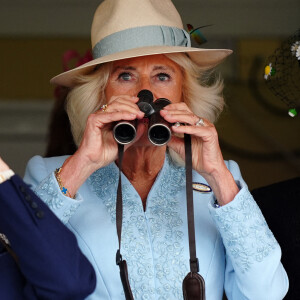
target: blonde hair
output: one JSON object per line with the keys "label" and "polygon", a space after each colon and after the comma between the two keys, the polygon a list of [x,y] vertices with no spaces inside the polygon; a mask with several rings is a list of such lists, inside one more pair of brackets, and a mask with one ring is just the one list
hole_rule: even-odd
{"label": "blonde hair", "polygon": [[74,141],[77,146],[80,144],[85,129],[88,116],[93,113],[97,111],[102,105],[106,103],[105,94],[105,88],[109,77],[111,72],[112,63],[107,63],[100,66],[97,70],[90,74],[78,76],[76,79],[76,85],[69,93],[67,99],[66,105],[66,109],[70,122]]}
{"label": "blonde hair", "polygon": [[223,82],[219,77],[215,77],[214,69],[202,68],[197,65],[185,54],[166,54],[167,57],[176,63],[182,68],[183,74],[183,100],[194,113],[196,115],[207,119],[213,123],[215,122],[222,111],[224,106],[224,100],[222,95],[223,87]]}
{"label": "blonde hair", "polygon": [[[164,54],[170,59],[176,63],[182,68],[183,74],[183,100],[193,112],[197,115],[207,119],[211,122],[214,123],[223,109],[224,105],[224,101],[222,96],[223,82],[218,78],[212,82],[213,75],[213,71],[206,68],[204,69],[196,65],[186,54],[177,53],[175,54]],[[91,74],[87,75],[78,76],[76,86],[71,90],[68,96],[66,109],[68,114],[75,143],[79,145],[83,136],[88,116],[98,110],[102,105],[106,103],[105,94],[105,88],[112,69],[112,63],[106,63],[99,66],[99,68]],[[181,164],[181,160],[175,152],[170,150],[170,154],[174,161]]]}

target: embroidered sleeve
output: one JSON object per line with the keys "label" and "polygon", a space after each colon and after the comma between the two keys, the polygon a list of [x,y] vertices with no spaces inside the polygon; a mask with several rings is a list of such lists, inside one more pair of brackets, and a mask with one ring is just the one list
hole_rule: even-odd
{"label": "embroidered sleeve", "polygon": [[51,209],[59,218],[65,225],[74,213],[80,205],[82,201],[80,194],[76,195],[75,199],[72,199],[62,194],[56,180],[53,171],[47,178],[40,183],[40,185],[35,188],[34,191]]}
{"label": "embroidered sleeve", "polygon": [[236,267],[240,269],[243,272],[247,272],[254,263],[263,261],[278,245],[278,244],[267,224],[258,206],[249,192],[247,188],[243,188],[232,202],[217,209],[211,210],[211,213],[222,236],[223,242],[228,253],[235,263]]}
{"label": "embroidered sleeve", "polygon": [[82,199],[81,195],[77,192],[75,199],[70,198],[66,196],[61,192],[53,171],[46,168],[43,158],[37,156],[29,161],[26,171],[24,179],[30,185],[33,190],[50,208],[65,225],[71,217],[78,208],[83,200]]}
{"label": "embroidered sleeve", "polygon": [[281,257],[281,249],[265,220],[260,209],[253,198],[241,176],[238,167],[236,163],[231,162],[233,165],[233,175],[240,188],[239,192],[231,202],[218,208],[214,208],[213,201],[209,204],[209,209],[212,217],[221,235],[226,253],[225,289],[228,299],[265,299],[267,294],[269,299],[282,299],[286,293],[288,288],[288,279],[285,271],[280,261]]}

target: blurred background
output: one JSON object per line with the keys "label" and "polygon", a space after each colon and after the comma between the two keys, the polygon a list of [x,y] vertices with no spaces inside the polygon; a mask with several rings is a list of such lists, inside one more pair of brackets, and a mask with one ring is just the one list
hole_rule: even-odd
{"label": "blurred background", "polygon": [[[214,25],[201,29],[208,41],[203,47],[210,48],[229,48],[235,51],[219,68],[225,79],[225,95],[227,107],[216,125],[218,129],[225,159],[233,159],[239,163],[243,176],[251,189],[296,177],[300,175],[300,116],[289,117],[287,105],[270,92],[263,77],[267,58],[290,36],[300,27],[300,0],[218,0],[203,1],[197,0],[173,0],[174,4],[181,13],[185,27],[188,22],[196,27],[210,24]],[[36,154],[44,155],[46,150],[50,115],[54,104],[54,87],[49,84],[49,78],[63,71],[62,56],[65,51],[74,50],[83,56],[90,47],[90,28],[93,14],[100,0],[0,0],[0,154],[14,170],[23,175],[28,159]]]}

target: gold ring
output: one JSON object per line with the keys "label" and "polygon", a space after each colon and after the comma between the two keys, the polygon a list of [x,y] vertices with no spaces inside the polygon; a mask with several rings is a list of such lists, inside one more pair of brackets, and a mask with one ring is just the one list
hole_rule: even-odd
{"label": "gold ring", "polygon": [[109,105],[105,104],[100,107],[100,111],[105,112],[107,109],[108,106]]}

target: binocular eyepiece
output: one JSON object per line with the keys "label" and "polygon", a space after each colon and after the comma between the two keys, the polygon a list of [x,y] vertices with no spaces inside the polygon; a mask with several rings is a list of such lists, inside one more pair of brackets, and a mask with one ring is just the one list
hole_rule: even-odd
{"label": "binocular eyepiece", "polygon": [[[164,98],[159,98],[154,103],[153,98],[153,94],[148,90],[141,90],[137,96],[139,100],[137,104],[141,111],[145,113],[145,118],[149,119],[148,133],[148,137],[151,143],[157,146],[161,146],[166,144],[170,140],[171,136],[171,131],[169,123],[163,119],[160,115],[160,111],[166,106],[171,103],[168,99]],[[132,121],[121,121],[116,124],[113,129],[113,134],[115,139],[118,143],[123,145],[131,143],[135,139],[136,135],[137,120]]]}

